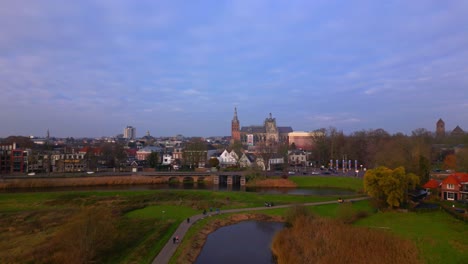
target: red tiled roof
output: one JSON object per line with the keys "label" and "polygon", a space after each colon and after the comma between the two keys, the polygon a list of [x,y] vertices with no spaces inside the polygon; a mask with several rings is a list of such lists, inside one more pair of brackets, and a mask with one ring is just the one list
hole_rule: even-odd
{"label": "red tiled roof", "polygon": [[456,173],[454,174],[459,181],[460,183],[467,182],[468,182],[468,173]]}
{"label": "red tiled roof", "polygon": [[468,182],[468,174],[466,173],[454,173],[450,175],[449,176],[441,182],[444,184],[455,184],[459,185],[463,182]]}
{"label": "red tiled roof", "polygon": [[127,149],[125,150],[127,154],[127,155],[136,156],[137,152],[137,150],[135,149]]}
{"label": "red tiled roof", "polygon": [[427,183],[423,185],[423,188],[430,189],[435,189],[439,187],[440,183],[440,182],[434,179],[432,179],[427,182]]}
{"label": "red tiled roof", "polygon": [[87,146],[84,147],[78,151],[85,153],[91,152],[95,154],[99,154],[101,153],[101,149],[97,147],[98,148],[94,148]]}
{"label": "red tiled roof", "polygon": [[454,174],[452,174],[450,175],[441,182],[444,184],[457,184],[458,186],[459,182],[457,178]]}

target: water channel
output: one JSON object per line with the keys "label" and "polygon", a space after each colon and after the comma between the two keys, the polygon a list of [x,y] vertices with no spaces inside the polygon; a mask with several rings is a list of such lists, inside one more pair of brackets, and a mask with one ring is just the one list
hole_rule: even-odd
{"label": "water channel", "polygon": [[274,234],[283,228],[284,224],[276,222],[246,221],[236,224],[223,227],[208,235],[206,242],[200,254],[194,264],[216,263],[231,264],[236,264],[240,263],[247,264],[268,264],[275,263],[270,247]]}
{"label": "water channel", "polygon": [[101,186],[84,186],[62,187],[49,187],[29,188],[13,189],[1,190],[0,193],[11,193],[34,192],[50,192],[73,191],[117,191],[121,190],[128,191],[164,190],[209,190],[220,191],[253,192],[265,194],[279,194],[302,195],[334,196],[343,196],[356,194],[353,191],[344,189],[328,188],[276,188],[272,187],[240,188],[241,187],[228,188],[224,186],[215,187],[209,184],[157,184],[145,184],[143,185],[123,185]]}

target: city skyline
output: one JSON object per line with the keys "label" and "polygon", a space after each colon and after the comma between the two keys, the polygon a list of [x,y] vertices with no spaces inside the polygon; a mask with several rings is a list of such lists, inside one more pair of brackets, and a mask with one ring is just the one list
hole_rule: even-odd
{"label": "city skyline", "polygon": [[407,134],[420,127],[435,132],[435,122],[442,117],[449,132],[457,126],[468,130],[468,16],[468,3],[463,1],[395,1],[386,3],[367,1],[203,1],[199,2],[169,1],[79,1],[75,2],[6,0],[0,7],[0,80],[2,84],[0,99],[0,137],[15,135],[45,135],[48,128],[54,137],[94,137],[120,135],[127,124],[135,127],[140,138],[147,130],[154,136],[230,136],[233,108],[237,106],[240,126],[259,125],[271,112],[280,124],[290,126],[296,131],[310,131],[322,128],[334,127],[346,133],[381,128],[391,133],[401,132]]}

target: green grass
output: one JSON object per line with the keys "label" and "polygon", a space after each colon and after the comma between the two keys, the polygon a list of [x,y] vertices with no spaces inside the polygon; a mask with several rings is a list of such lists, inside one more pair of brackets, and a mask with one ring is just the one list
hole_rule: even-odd
{"label": "green grass", "polygon": [[358,178],[349,177],[321,176],[292,176],[288,178],[295,183],[296,183],[298,187],[307,187],[330,188],[336,188],[347,189],[352,190],[358,192],[362,192],[363,188],[363,183],[362,179]]}
{"label": "green grass", "polygon": [[410,239],[415,242],[417,246],[420,250],[420,254],[426,263],[465,263],[468,258],[468,228],[467,224],[455,219],[443,211],[434,211],[436,212],[414,213],[400,213],[394,212],[378,213],[364,219],[358,221],[356,224],[360,226],[365,226],[389,231],[406,238]]}
{"label": "green grass", "polygon": [[151,205],[153,206],[148,206],[144,208],[135,210],[130,212],[126,214],[127,217],[132,218],[153,218],[163,220],[172,220],[181,221],[187,218],[200,212],[198,211],[184,206],[166,205]]}
{"label": "green grass", "polygon": [[[340,209],[344,204],[333,203],[335,204],[331,204],[316,206],[311,206],[309,207],[314,214],[324,217],[332,218],[336,218],[338,216]],[[375,211],[374,210],[367,199],[362,201],[354,202],[352,204],[352,208],[354,212],[363,211],[369,213],[367,214],[371,214]]]}

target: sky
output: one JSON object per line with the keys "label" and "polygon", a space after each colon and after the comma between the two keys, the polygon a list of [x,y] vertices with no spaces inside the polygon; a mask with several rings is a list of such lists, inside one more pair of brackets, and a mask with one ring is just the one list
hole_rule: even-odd
{"label": "sky", "polygon": [[0,10],[0,137],[16,135],[45,137],[47,129],[53,137],[95,137],[120,135],[128,124],[136,128],[137,136],[143,136],[148,130],[152,136],[229,136],[235,106],[241,126],[261,125],[271,112],[278,126],[290,126],[296,131],[308,131],[332,127],[349,134],[355,131],[383,128],[390,133],[408,133],[420,127],[435,131],[435,122],[442,117],[448,131],[458,126],[468,132],[468,1],[411,0],[397,1],[309,1],[242,0],[182,1],[86,0],[74,1],[52,0],[2,0]]}

